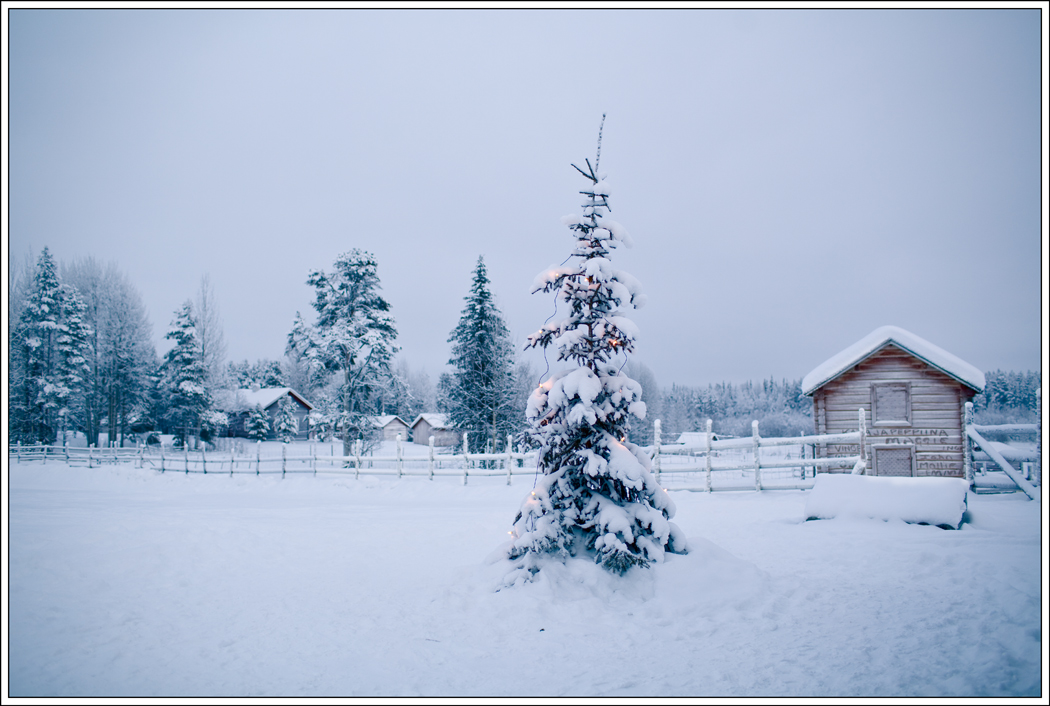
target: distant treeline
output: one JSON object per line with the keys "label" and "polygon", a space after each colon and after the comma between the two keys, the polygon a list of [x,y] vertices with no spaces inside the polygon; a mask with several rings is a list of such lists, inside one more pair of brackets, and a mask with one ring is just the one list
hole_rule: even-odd
{"label": "distant treeline", "polygon": [[[758,420],[760,434],[765,437],[780,437],[814,433],[811,398],[801,394],[801,380],[764,380],[757,382],[711,384],[705,387],[695,387],[675,384],[668,388],[657,388],[653,374],[643,366],[634,364],[629,373],[642,384],[648,411],[646,421],[635,424],[631,435],[634,442],[647,445],[653,441],[653,420],[661,419],[663,443],[673,443],[683,431],[703,431],[709,417],[716,433],[737,436],[750,436],[752,420]],[[1005,372],[997,370],[986,374],[986,387],[984,392],[974,397],[975,422],[981,424],[1036,423],[1035,402],[1041,379],[1040,372]],[[659,394],[650,394],[650,389],[659,389]]]}
{"label": "distant treeline", "polygon": [[1036,414],[1036,391],[1041,387],[1041,373],[1034,371],[1017,372],[996,370],[985,374],[986,384],[984,392],[973,398],[975,423],[982,424],[1032,423],[1039,423]]}
{"label": "distant treeline", "polygon": [[[718,434],[738,436],[751,436],[751,421],[758,420],[761,436],[796,436],[800,433],[812,434],[811,399],[801,394],[801,379],[777,381],[773,379],[737,384],[723,382],[702,387],[695,387],[675,384],[668,388],[657,388],[651,372],[638,364],[631,366],[630,374],[643,385],[643,398],[648,408],[645,422],[633,424],[631,436],[633,441],[645,445],[651,444],[653,439],[653,421],[660,418],[662,442],[673,443],[683,431],[704,431],[707,419],[712,419],[712,428]],[[660,391],[655,394],[649,392],[655,389]]]}

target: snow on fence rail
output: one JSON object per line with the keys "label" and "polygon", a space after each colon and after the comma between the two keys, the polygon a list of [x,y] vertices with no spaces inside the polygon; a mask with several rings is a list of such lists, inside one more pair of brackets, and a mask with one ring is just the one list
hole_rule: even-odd
{"label": "snow on fence rail", "polygon": [[[104,463],[134,462],[137,467],[148,467],[164,472],[231,474],[296,473],[331,473],[408,476],[462,476],[464,485],[470,476],[506,476],[508,486],[513,475],[535,475],[537,452],[520,450],[500,453],[436,453],[431,436],[427,457],[404,456],[399,434],[394,457],[363,454],[360,442],[355,443],[351,456],[336,455],[335,445],[310,444],[308,454],[289,454],[289,446],[282,444],[280,455],[263,455],[261,443],[255,445],[254,454],[232,449],[227,452],[178,450],[140,446],[136,448],[77,448],[64,446],[11,446],[8,453],[19,462],[52,459],[64,460],[70,465],[94,466]],[[860,410],[858,432],[777,438],[761,438],[757,421],[752,422],[752,438],[714,439],[711,420],[707,421],[706,441],[700,445],[662,445],[660,437],[660,422],[656,419],[654,445],[643,448],[653,460],[653,470],[660,482],[671,481],[668,487],[704,491],[782,489],[802,489],[812,487],[817,470],[850,467],[853,473],[862,473],[867,466],[863,455],[817,458],[812,449],[822,444],[855,444],[864,449],[865,415]],[[679,486],[683,477],[687,479],[702,473],[703,487]],[[513,449],[510,436],[506,448]],[[762,448],[771,450],[763,458]],[[467,448],[465,432],[463,448]]]}
{"label": "snow on fence rail", "polygon": [[[867,466],[863,453],[866,433],[866,422],[864,409],[858,411],[858,430],[854,432],[793,437],[760,437],[757,420],[752,422],[752,438],[714,439],[711,420],[707,419],[705,443],[698,445],[662,446],[660,420],[654,422],[654,446],[650,446],[654,472],[662,483],[664,474],[703,473],[704,483],[701,488],[688,488],[707,491],[722,490],[803,489],[812,487],[818,469],[850,467],[853,474],[863,473]],[[857,444],[860,451],[859,455],[817,458],[812,449],[823,444]],[[762,448],[772,448],[783,451],[772,458],[763,458]],[[799,446],[800,452],[798,458],[782,450]],[[714,459],[728,457],[731,461],[716,463]],[[713,481],[716,473],[722,476],[718,484]],[[806,447],[811,448],[810,457],[806,458]],[[807,480],[807,469],[813,473]],[[752,483],[747,483],[749,475]]]}
{"label": "snow on fence rail", "polygon": [[[978,486],[974,471],[975,462],[990,460],[996,464],[1016,486],[1033,500],[1038,498],[1037,486],[1041,485],[1041,425],[1010,424],[1006,425],[977,425],[972,423],[973,415],[973,402],[967,402],[964,407],[964,421],[965,429],[964,450],[966,456],[965,469],[965,478],[972,488]],[[1035,449],[1029,453],[1002,444],[998,446],[985,438],[981,433],[998,432],[1008,434],[1030,433],[1036,437]],[[1036,390],[1036,408],[1037,418],[1041,420],[1041,392]],[[1009,461],[1021,463],[1021,470],[1015,469]],[[971,450],[971,443],[977,447],[977,451]]]}

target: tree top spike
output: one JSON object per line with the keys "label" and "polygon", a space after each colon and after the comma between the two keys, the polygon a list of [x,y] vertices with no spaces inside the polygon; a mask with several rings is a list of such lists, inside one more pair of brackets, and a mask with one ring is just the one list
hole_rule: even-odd
{"label": "tree top spike", "polygon": [[598,169],[600,161],[600,156],[602,133],[606,116],[603,112],[602,119],[600,125],[597,146],[597,152],[595,165],[594,170]]}

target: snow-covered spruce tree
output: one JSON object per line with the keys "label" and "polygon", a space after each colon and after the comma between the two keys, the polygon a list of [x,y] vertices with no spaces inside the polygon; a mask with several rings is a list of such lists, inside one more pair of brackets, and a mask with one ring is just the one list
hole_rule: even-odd
{"label": "snow-covered spruce tree", "polygon": [[310,273],[307,283],[314,287],[316,296],[313,306],[318,316],[316,326],[310,326],[297,314],[288,338],[288,352],[307,361],[312,370],[341,374],[340,390],[342,409],[338,422],[343,434],[345,456],[351,455],[353,441],[361,436],[373,434],[374,427],[366,417],[374,414],[380,388],[389,373],[390,362],[397,349],[393,342],[397,335],[389,304],[379,293],[380,285],[374,255],[357,249],[339,255],[334,264],[334,272],[315,271]]}
{"label": "snow-covered spruce tree", "polygon": [[291,399],[287,394],[278,401],[277,412],[273,424],[275,435],[282,443],[289,443],[298,435],[298,421],[294,413],[294,407]]}
{"label": "snow-covered spruce tree", "polygon": [[640,386],[619,371],[623,364],[616,358],[633,350],[637,328],[623,313],[645,303],[638,281],[612,266],[608,256],[618,244],[631,245],[626,229],[607,217],[609,185],[596,171],[599,160],[585,172],[574,165],[590,182],[582,214],[562,218],[575,235],[574,264],[552,267],[537,276],[533,291],[553,292],[569,308],[566,317],[548,324],[529,337],[527,347],[554,347],[558,359],[577,366],[548,378],[531,395],[526,414],[532,438],[540,444],[538,465],[542,473],[534,491],[526,498],[514,522],[508,556],[518,568],[507,577],[508,582],[531,578],[541,567],[545,557],[591,556],[603,568],[618,574],[662,560],[665,552],[684,553],[687,545],[681,532],[670,520],[676,511],[673,502],[650,473],[650,459],[640,448],[626,441],[630,414],[642,419],[645,413]]}
{"label": "snow-covered spruce tree", "polygon": [[173,429],[177,437],[185,443],[188,435],[193,434],[199,437],[204,416],[211,406],[211,400],[204,385],[207,373],[199,341],[192,301],[187,300],[177,313],[166,336],[175,342],[174,347],[167,353],[163,364],[165,380],[170,397],[166,418],[169,427]]}
{"label": "snow-covered spruce tree", "polygon": [[248,414],[245,423],[245,430],[248,438],[252,440],[266,440],[270,426],[270,419],[266,412],[257,404]]}
{"label": "snow-covered spruce tree", "polygon": [[37,263],[27,298],[21,308],[19,321],[11,338],[11,357],[9,371],[9,432],[12,439],[35,443],[55,443],[58,431],[75,426],[83,397],[90,328],[84,320],[84,305],[75,288],[61,283],[54,260],[45,246]]}
{"label": "snow-covered spruce tree", "polygon": [[57,340],[58,365],[57,374],[58,381],[56,396],[59,402],[58,420],[59,431],[63,432],[82,428],[84,404],[90,371],[88,359],[92,329],[85,319],[86,308],[75,287],[68,285],[62,285],[62,322]]}
{"label": "snow-covered spruce tree", "polygon": [[517,431],[520,425],[514,416],[513,355],[507,328],[489,289],[489,281],[483,259],[479,257],[475,268],[472,286],[459,322],[447,341],[453,344],[449,363],[455,370],[441,379],[439,406],[456,429],[469,432],[468,441],[473,452],[483,452],[487,445],[491,452],[502,452],[507,434]]}

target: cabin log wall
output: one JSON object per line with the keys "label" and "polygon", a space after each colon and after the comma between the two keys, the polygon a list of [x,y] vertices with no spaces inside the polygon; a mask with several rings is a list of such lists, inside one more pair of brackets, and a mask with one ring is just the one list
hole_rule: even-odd
{"label": "cabin log wall", "polygon": [[[814,418],[816,434],[829,434],[857,431],[858,409],[864,409],[869,424],[865,452],[870,468],[877,473],[877,464],[873,463],[872,447],[912,446],[914,450],[914,472],[916,476],[941,476],[964,477],[962,418],[962,405],[975,394],[972,389],[891,343],[814,392]],[[909,384],[911,409],[910,424],[880,423],[874,420],[872,406],[872,383],[903,382]],[[858,454],[858,445],[829,445],[817,454],[823,456],[844,456]]]}

